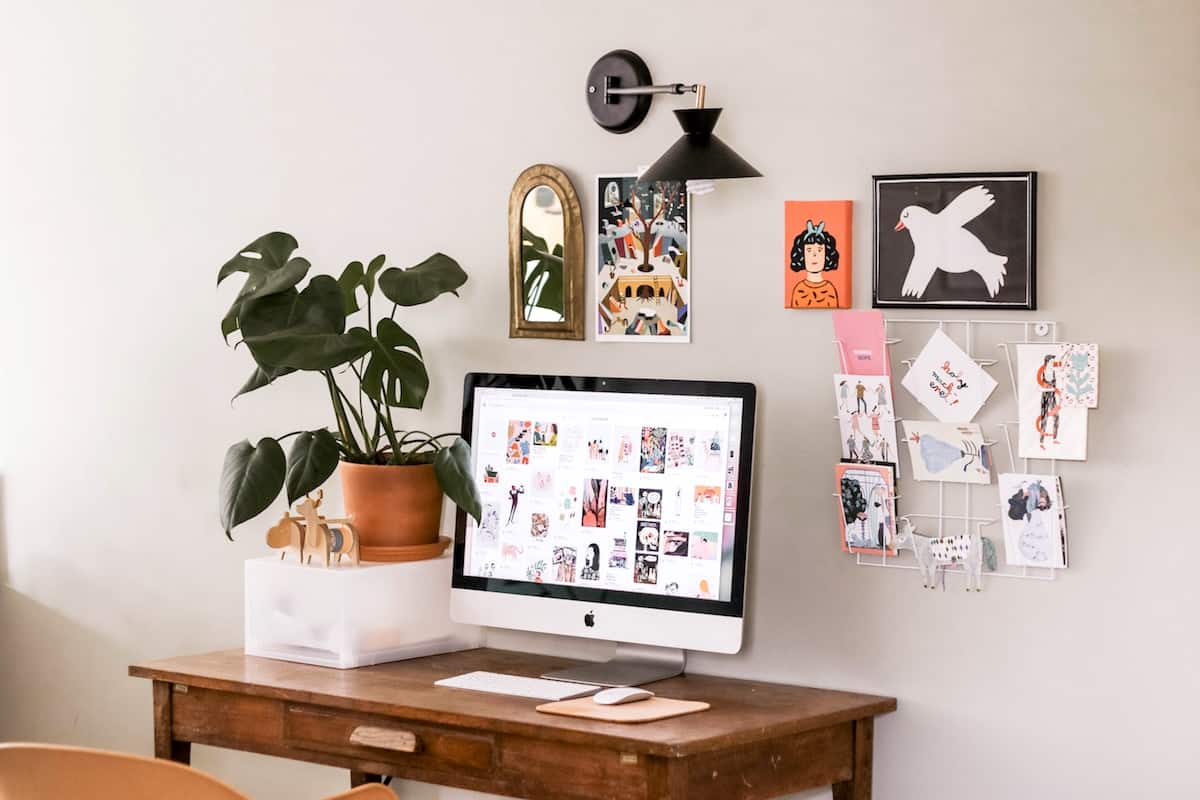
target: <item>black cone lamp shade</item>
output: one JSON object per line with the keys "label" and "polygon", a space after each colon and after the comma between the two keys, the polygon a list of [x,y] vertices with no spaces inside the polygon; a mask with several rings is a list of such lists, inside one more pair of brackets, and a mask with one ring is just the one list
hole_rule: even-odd
{"label": "black cone lamp shade", "polygon": [[684,132],[683,136],[673,145],[638,178],[645,182],[731,179],[729,178],[761,177],[761,173],[712,133],[721,112],[722,108],[675,109],[675,114]]}

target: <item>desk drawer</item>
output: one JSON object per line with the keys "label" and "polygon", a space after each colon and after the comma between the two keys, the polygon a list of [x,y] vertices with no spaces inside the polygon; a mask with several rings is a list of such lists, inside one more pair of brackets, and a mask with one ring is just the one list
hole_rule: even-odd
{"label": "desk drawer", "polygon": [[429,770],[465,770],[488,773],[495,763],[495,746],[491,736],[469,734],[453,728],[319,708],[291,705],[284,710],[284,739],[288,745]]}

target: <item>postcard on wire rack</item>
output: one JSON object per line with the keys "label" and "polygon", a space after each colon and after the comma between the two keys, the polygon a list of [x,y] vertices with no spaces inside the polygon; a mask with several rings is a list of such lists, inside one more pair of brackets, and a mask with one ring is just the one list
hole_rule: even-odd
{"label": "postcard on wire rack", "polygon": [[882,461],[887,462],[898,462],[898,451],[893,403],[889,375],[856,375],[839,373],[834,375],[834,383],[842,458],[862,462]]}
{"label": "postcard on wire rack", "polygon": [[895,555],[896,516],[895,505],[895,481],[894,464],[881,464],[840,463],[835,466],[836,485],[840,509],[839,517],[842,551]]}
{"label": "postcard on wire rack", "polygon": [[1067,551],[1065,511],[1061,479],[1055,475],[1017,474],[1004,473],[999,475],[999,490],[1003,521],[1006,561],[1008,565],[1054,568],[1065,568],[1067,564]]}
{"label": "postcard on wire rack", "polygon": [[979,425],[972,423],[958,425],[929,421],[905,420],[902,424],[913,467],[913,479],[920,481],[938,481],[975,484],[989,484],[991,477],[990,457]]}
{"label": "postcard on wire rack", "polygon": [[1063,400],[1064,405],[1091,408],[1098,407],[1099,364],[1097,344],[1066,343],[1062,345],[1061,357],[1064,371]]}
{"label": "postcard on wire rack", "polygon": [[884,318],[881,311],[851,310],[834,310],[832,314],[835,344],[838,349],[842,372],[864,375],[891,375],[890,364],[887,350]]}
{"label": "postcard on wire rack", "polygon": [[1019,424],[1019,453],[1020,458],[1086,460],[1088,408],[1084,405],[1069,405],[1064,402],[1065,387],[1069,381],[1066,363],[1063,358],[1063,346],[1059,343],[1017,345],[1018,418]]}
{"label": "postcard on wire rack", "polygon": [[996,387],[997,382],[941,329],[935,331],[902,380],[902,385],[931,413],[942,422],[964,423],[972,420]]}

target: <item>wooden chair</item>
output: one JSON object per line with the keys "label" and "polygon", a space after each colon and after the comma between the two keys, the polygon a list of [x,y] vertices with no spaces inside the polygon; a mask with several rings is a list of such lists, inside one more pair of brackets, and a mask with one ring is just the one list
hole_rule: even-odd
{"label": "wooden chair", "polygon": [[[197,770],[173,762],[114,752],[67,746],[35,744],[0,744],[0,800],[162,800],[167,797],[182,800],[251,800],[244,795],[223,783]],[[395,800],[395,795],[381,784],[368,784],[326,800]]]}

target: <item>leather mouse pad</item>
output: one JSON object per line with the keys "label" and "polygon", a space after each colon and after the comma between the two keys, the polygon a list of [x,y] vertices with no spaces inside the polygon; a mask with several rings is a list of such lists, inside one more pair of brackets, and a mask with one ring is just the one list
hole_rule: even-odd
{"label": "leather mouse pad", "polygon": [[644,723],[702,711],[709,709],[711,705],[705,702],[677,700],[659,697],[618,705],[599,705],[590,697],[545,703],[535,707],[539,712],[619,723]]}

